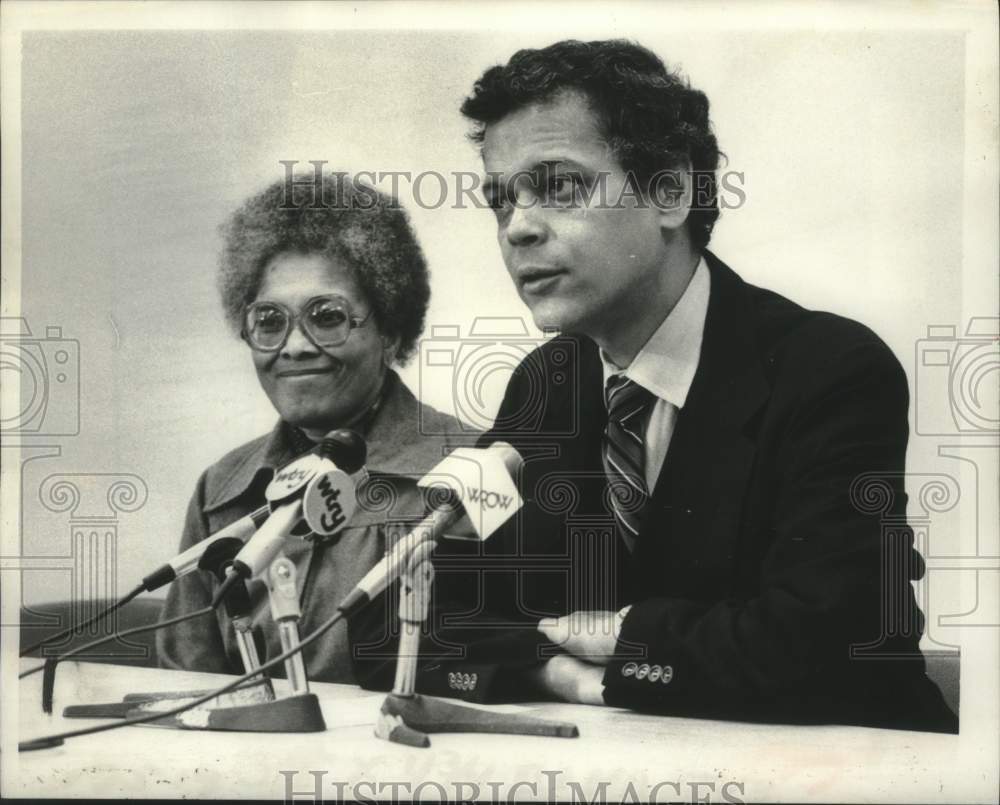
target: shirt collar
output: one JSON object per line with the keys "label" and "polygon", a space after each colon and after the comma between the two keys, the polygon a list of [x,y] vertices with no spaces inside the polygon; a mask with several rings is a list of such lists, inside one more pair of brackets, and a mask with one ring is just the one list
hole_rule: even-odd
{"label": "shirt collar", "polygon": [[[679,408],[683,408],[698,366],[709,300],[711,281],[707,264],[702,256],[681,298],[624,371],[625,376],[655,395]],[[605,384],[611,375],[622,373],[622,369],[611,362],[601,349],[600,353]]]}

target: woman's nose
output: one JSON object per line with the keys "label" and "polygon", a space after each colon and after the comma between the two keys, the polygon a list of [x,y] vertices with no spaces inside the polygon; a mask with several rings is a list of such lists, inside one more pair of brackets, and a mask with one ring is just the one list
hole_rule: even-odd
{"label": "woman's nose", "polygon": [[302,328],[301,322],[296,321],[290,332],[282,349],[283,356],[294,358],[302,355],[317,354],[318,350],[305,334]]}

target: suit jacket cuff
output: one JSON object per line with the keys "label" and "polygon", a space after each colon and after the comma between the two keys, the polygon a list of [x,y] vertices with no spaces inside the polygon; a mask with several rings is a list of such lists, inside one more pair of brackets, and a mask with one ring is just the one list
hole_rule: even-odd
{"label": "suit jacket cuff", "polygon": [[469,659],[431,662],[419,670],[417,676],[417,688],[420,693],[437,696],[452,697],[474,702],[495,703],[532,700],[538,695],[523,673],[546,659],[542,649],[554,646],[540,633],[533,629],[524,629],[509,633],[491,642],[488,648],[470,652]]}
{"label": "suit jacket cuff", "polygon": [[634,604],[622,623],[613,660],[608,664],[603,678],[605,703],[614,706],[642,708],[664,704],[684,693],[685,685],[683,662],[680,650],[660,628],[670,604],[669,599],[652,599]]}

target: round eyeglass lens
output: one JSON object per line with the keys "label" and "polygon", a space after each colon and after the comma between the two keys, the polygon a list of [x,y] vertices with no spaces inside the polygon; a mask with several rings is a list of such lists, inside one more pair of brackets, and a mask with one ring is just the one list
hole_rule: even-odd
{"label": "round eyeglass lens", "polygon": [[265,349],[273,349],[279,347],[285,338],[289,323],[288,316],[285,311],[276,306],[268,304],[256,304],[247,312],[246,330],[251,341],[258,346]]}
{"label": "round eyeglass lens", "polygon": [[331,298],[315,300],[304,313],[303,319],[305,324],[316,343],[322,346],[338,346],[344,343],[350,335],[350,312],[344,300]]}

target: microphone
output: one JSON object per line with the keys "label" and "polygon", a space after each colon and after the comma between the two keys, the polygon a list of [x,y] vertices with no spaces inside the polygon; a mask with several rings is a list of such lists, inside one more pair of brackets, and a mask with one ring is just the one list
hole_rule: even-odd
{"label": "microphone", "polygon": [[[215,572],[222,561],[230,559],[243,544],[265,523],[272,513],[272,505],[266,504],[187,549],[142,579],[142,591],[151,592],[187,574],[199,569]],[[352,430],[340,429],[332,431],[326,435],[317,450],[336,465],[352,474],[364,470],[367,449],[363,438]],[[266,498],[270,502],[286,497],[297,489],[293,479],[309,478],[309,468],[315,471],[319,456],[312,452],[291,462],[277,472],[274,480],[268,487]],[[355,484],[359,484],[364,476],[355,479]],[[285,495],[280,494],[283,487]],[[293,533],[298,534],[299,527]]]}
{"label": "microphone", "polygon": [[270,517],[270,506],[264,505],[207,538],[198,542],[143,578],[142,583],[144,591],[151,592],[197,569],[215,570],[217,563],[215,559],[221,553],[227,553],[233,550],[234,540],[241,545]]}
{"label": "microphone", "polygon": [[238,576],[245,578],[261,575],[277,555],[287,536],[310,532],[322,536],[331,536],[343,528],[357,509],[356,486],[367,474],[364,466],[366,447],[364,440],[356,433],[344,430],[335,432],[322,439],[318,454],[307,455],[278,472],[265,491],[265,498],[269,501],[270,515],[234,558],[232,568]]}
{"label": "microphone", "polygon": [[436,541],[448,531],[457,528],[464,532],[454,536],[482,541],[487,539],[523,505],[512,479],[523,463],[522,457],[509,443],[497,441],[487,448],[458,448],[418,482],[418,486],[429,490],[439,501],[419,524],[393,546],[384,558],[363,577],[337,608],[349,617],[374,598],[398,578],[415,547],[426,540]]}
{"label": "microphone", "polygon": [[[265,505],[187,549],[145,577],[132,591],[85,622],[60,631],[20,650],[22,657],[45,645],[62,639],[88,626],[100,622],[144,592],[151,592],[197,569],[203,569],[217,572],[224,562],[228,562],[254,533],[263,526],[271,515],[272,506]],[[319,500],[312,503],[309,511],[315,522],[317,533],[335,533],[353,513],[355,505],[354,488],[368,477],[364,466],[367,450],[363,437],[347,428],[329,432],[320,443],[319,451],[325,454],[328,467],[340,466],[349,470],[351,475],[350,494],[344,496],[345,503],[338,518],[335,505],[340,494],[335,486],[329,483],[319,490]],[[274,478],[282,476],[287,480],[290,475],[299,475],[303,464],[313,466],[313,471],[305,475],[310,478],[315,472],[316,454],[308,454],[283,467]],[[217,606],[235,582],[224,583],[217,592],[213,607]],[[305,521],[298,521],[289,532],[297,535],[296,529],[305,527],[308,535],[311,520],[308,516]],[[281,499],[276,491],[274,497]]]}

